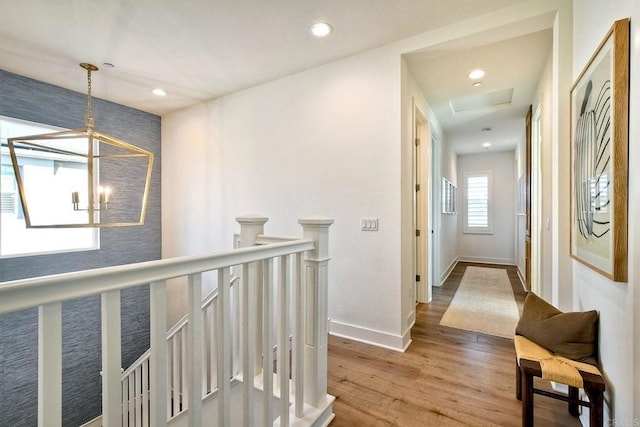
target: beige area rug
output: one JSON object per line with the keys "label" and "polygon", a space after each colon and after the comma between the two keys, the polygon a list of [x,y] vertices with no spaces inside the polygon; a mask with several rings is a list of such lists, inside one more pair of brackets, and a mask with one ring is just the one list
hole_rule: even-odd
{"label": "beige area rug", "polygon": [[513,338],[516,325],[519,319],[519,312],[506,270],[502,269],[468,266],[461,282],[448,308],[440,321],[440,325],[508,338]]}

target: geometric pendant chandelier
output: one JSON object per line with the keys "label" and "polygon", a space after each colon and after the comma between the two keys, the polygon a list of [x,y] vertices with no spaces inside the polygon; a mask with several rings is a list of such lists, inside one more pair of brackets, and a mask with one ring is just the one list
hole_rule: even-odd
{"label": "geometric pendant chandelier", "polygon": [[22,207],[27,228],[60,228],[119,227],[143,225],[148,200],[154,154],[148,151],[94,129],[95,120],[93,115],[91,91],[91,73],[99,69],[93,64],[81,63],[81,67],[87,71],[87,109],[85,117],[85,129],[64,131],[20,137],[10,137],[7,141]]}

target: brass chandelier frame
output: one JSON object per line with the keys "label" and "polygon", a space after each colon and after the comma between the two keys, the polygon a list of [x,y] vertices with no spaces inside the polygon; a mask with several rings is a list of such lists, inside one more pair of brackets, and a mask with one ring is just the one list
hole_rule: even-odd
{"label": "brass chandelier frame", "polygon": [[[112,136],[105,134],[94,129],[94,120],[92,108],[91,87],[91,72],[99,70],[96,66],[86,63],[80,63],[81,67],[87,70],[88,90],[87,113],[85,117],[86,129],[72,130],[29,136],[8,138],[7,142],[27,228],[70,228],[121,227],[143,225],[145,218],[148,201],[154,156],[152,152],[135,146]],[[26,198],[26,193],[17,158],[16,148],[22,148],[26,146],[35,149],[45,150],[49,152],[86,158],[87,166],[87,183],[88,203],[86,209],[77,209],[77,200],[70,200],[75,210],[87,211],[88,223],[53,224],[41,225],[33,224]],[[101,210],[102,206],[95,208],[96,202],[94,180],[95,160],[105,159],[128,158],[134,157],[147,157],[147,167],[140,213],[137,221],[113,222],[103,222],[95,220],[95,214]],[[87,143],[87,154],[80,153],[39,144],[35,141],[57,140],[86,139]],[[122,154],[95,154],[94,143],[97,141],[120,149],[128,153]]]}

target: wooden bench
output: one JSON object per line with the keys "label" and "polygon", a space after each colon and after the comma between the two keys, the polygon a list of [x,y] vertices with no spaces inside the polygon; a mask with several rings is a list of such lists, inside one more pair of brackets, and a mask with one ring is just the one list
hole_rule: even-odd
{"label": "wooden bench", "polygon": [[577,369],[583,381],[583,387],[590,401],[584,401],[579,398],[579,389],[573,386],[569,386],[567,395],[534,388],[534,377],[542,377],[542,369],[539,361],[527,359],[526,355],[516,355],[516,398],[522,401],[522,426],[527,427],[534,427],[534,406],[533,395],[537,394],[568,402],[569,413],[574,416],[579,416],[579,406],[589,407],[590,427],[603,426],[603,394],[605,390],[605,381],[601,374],[596,374]]}

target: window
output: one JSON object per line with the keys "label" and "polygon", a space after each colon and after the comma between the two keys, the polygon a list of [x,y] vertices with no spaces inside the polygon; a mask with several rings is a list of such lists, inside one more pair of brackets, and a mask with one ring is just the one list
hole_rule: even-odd
{"label": "window", "polygon": [[[99,249],[99,230],[87,228],[68,228],[26,229],[20,197],[6,139],[14,136],[35,135],[63,130],[49,126],[0,116],[1,161],[0,188],[0,257],[9,257],[62,252]],[[86,163],[79,162],[71,156],[58,155],[54,158],[49,154],[35,150],[15,150],[20,162],[20,173],[23,179],[36,183],[38,187],[43,189],[43,200],[53,197],[63,197],[67,200],[68,192],[61,195],[53,193],[52,188],[60,187],[75,179],[80,175],[86,175]],[[50,213],[63,220],[65,215],[73,215],[73,211],[56,210],[52,202]]]}
{"label": "window", "polygon": [[491,172],[475,172],[473,173],[465,173],[464,183],[465,188],[464,233],[477,233],[492,234],[491,183]]}

